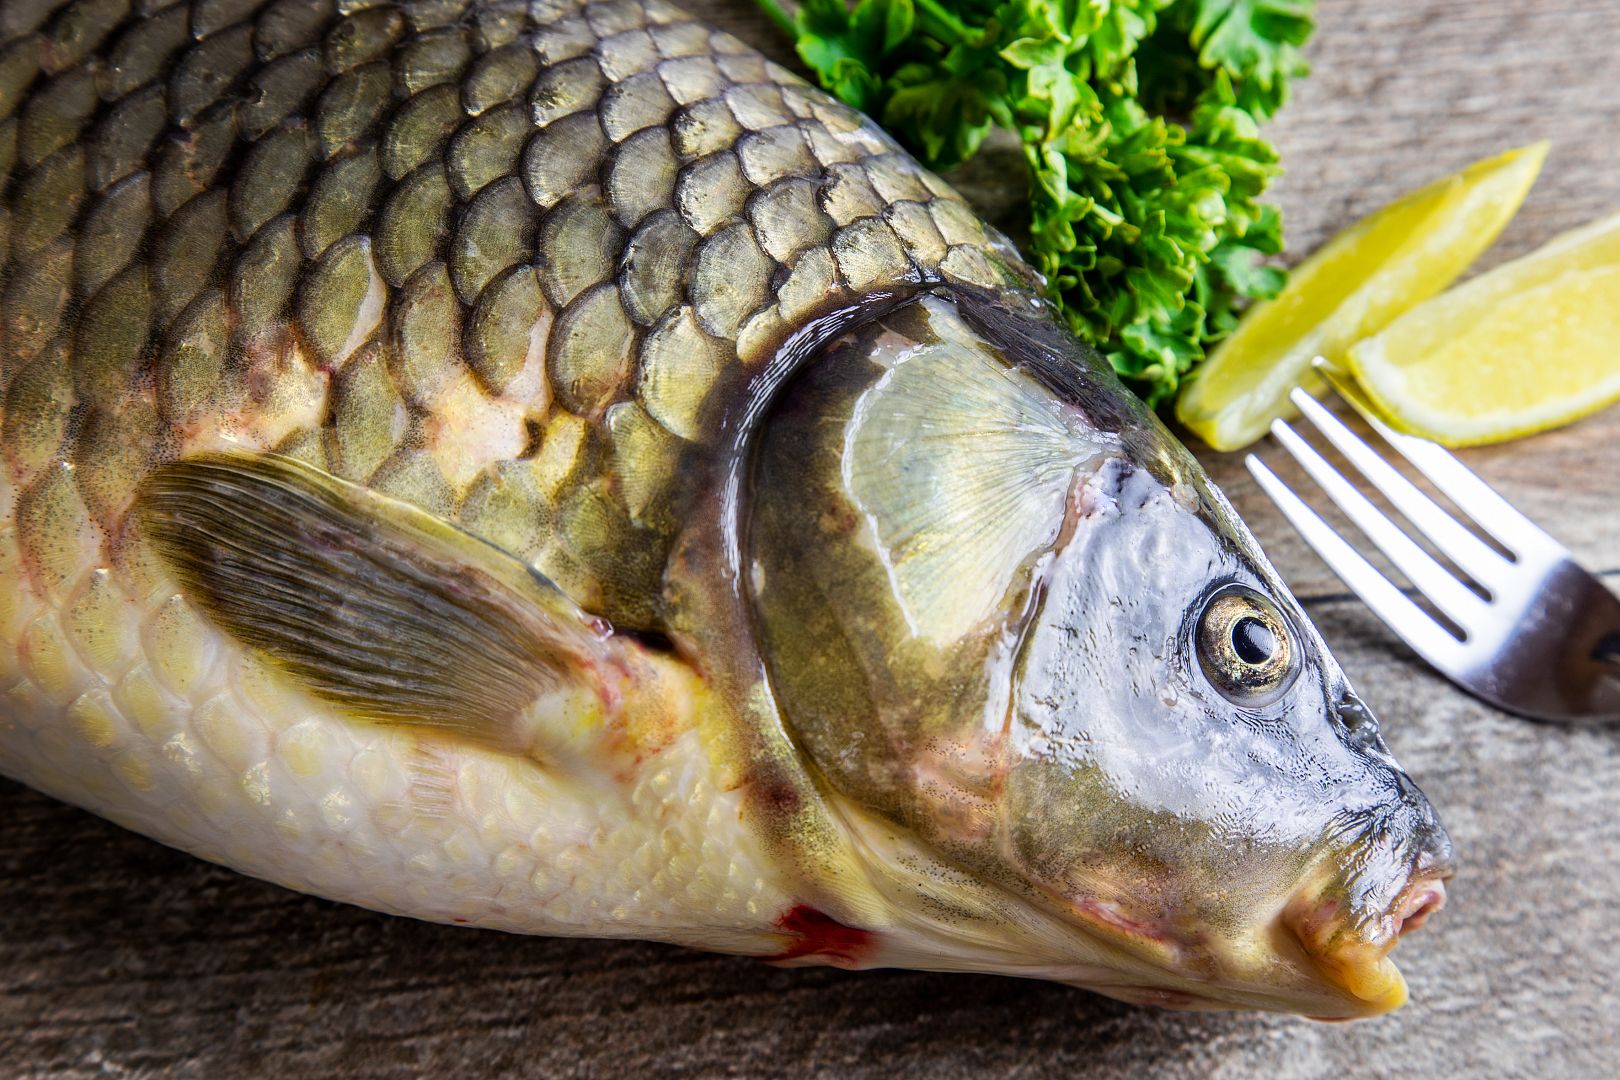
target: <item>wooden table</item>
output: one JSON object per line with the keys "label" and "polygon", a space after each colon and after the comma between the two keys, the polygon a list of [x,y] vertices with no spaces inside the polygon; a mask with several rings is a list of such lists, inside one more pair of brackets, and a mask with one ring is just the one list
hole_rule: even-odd
{"label": "wooden table", "polygon": [[[1205,455],[1377,711],[1397,752],[1440,808],[1464,860],[1449,910],[1400,951],[1415,1001],[1400,1014],[1373,1022],[1335,1028],[1282,1017],[1183,1015],[1131,1008],[1066,988],[1001,978],[774,969],[756,963],[643,944],[513,938],[390,918],[289,893],[178,854],[9,783],[0,791],[0,1075],[120,1076],[631,1075],[1132,1076],[1617,1075],[1620,1059],[1620,733],[1568,732],[1509,719],[1456,693],[1414,659],[1306,553],[1232,459]],[[1272,130],[1291,171],[1279,188],[1296,254],[1405,190],[1497,150],[1549,136],[1556,144],[1540,184],[1486,262],[1496,262],[1620,205],[1620,5],[1610,0],[1323,0],[1312,76]],[[1466,456],[1486,477],[1620,586],[1620,408],[1554,434]],[[782,55],[781,43],[742,0],[703,0],[712,18]],[[968,184],[990,202],[1017,194]]]}

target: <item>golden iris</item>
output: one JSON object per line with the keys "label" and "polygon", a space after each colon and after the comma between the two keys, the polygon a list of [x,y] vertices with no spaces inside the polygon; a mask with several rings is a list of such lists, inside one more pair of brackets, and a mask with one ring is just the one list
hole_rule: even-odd
{"label": "golden iris", "polygon": [[1215,689],[1237,705],[1262,705],[1274,700],[1293,683],[1299,667],[1295,638],[1284,616],[1268,598],[1250,587],[1235,584],[1224,587],[1211,596],[1199,618],[1195,643],[1201,668]]}

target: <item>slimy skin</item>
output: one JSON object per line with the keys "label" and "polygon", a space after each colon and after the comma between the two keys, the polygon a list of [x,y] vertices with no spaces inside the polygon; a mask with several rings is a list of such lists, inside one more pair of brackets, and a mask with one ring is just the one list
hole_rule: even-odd
{"label": "slimy skin", "polygon": [[5,0],[0,23],[0,772],[191,853],[297,889],[408,916],[529,933],[648,938],[790,962],[992,971],[1055,978],[1139,1002],[1361,1016],[1399,1005],[1405,989],[1383,954],[1442,897],[1450,844],[1305,617],[1200,468],[1092,353],[1060,331],[1016,251],[867,119],[662,1]]}

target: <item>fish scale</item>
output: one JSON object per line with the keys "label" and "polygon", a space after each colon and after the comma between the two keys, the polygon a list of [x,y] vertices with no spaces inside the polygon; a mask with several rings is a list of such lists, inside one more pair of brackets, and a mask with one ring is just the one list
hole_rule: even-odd
{"label": "fish scale", "polygon": [[[914,164],[869,122],[736,41],[661,3],[122,4],[88,1],[10,6],[0,64],[0,140],[13,228],[3,277],[4,395],[47,395],[53,410],[13,405],[3,432],[22,500],[44,498],[51,464],[76,463],[88,515],[107,537],[120,535],[128,495],[150,462],[223,445],[281,452],[416,503],[522,555],[588,605],[625,625],[658,627],[661,565],[680,519],[673,463],[712,440],[725,397],[739,394],[789,329],[864,292],[927,275],[995,285],[1013,277],[1003,247],[944,184]],[[126,452],[85,454],[85,432]]]}

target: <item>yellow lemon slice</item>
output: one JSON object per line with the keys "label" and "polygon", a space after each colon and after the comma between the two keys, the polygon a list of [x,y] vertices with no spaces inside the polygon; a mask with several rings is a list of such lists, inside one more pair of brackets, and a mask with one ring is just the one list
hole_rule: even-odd
{"label": "yellow lemon slice", "polygon": [[1272,420],[1289,412],[1288,392],[1300,384],[1316,393],[1323,385],[1309,365],[1318,354],[1339,362],[1352,344],[1377,331],[1406,310],[1445,288],[1492,242],[1519,207],[1539,172],[1549,146],[1545,141],[1487,159],[1407,195],[1342,232],[1294,270],[1284,291],[1276,299],[1255,305],[1191,380],[1177,399],[1179,420],[1217,450],[1235,450],[1263,436]]}
{"label": "yellow lemon slice", "polygon": [[1453,446],[1502,441],[1570,422],[1620,398],[1620,214],[1558,237],[1531,255],[1505,264],[1411,310],[1348,351],[1348,365],[1375,405],[1405,430]]}

